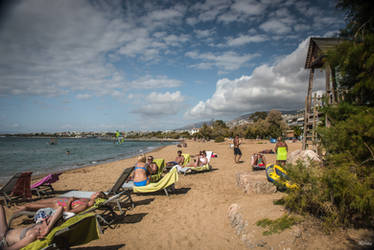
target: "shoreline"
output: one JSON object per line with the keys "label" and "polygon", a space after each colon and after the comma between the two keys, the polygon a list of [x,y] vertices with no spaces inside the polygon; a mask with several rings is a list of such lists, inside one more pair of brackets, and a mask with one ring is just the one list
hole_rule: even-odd
{"label": "shoreline", "polygon": [[[33,173],[31,177],[31,181],[32,183],[41,179],[47,175],[51,173],[62,173],[62,174],[73,171],[81,169],[88,169],[97,166],[113,163],[117,162],[121,162],[125,160],[133,158],[136,159],[136,156],[142,154],[140,153],[136,153],[138,154],[132,154],[125,156],[121,157],[117,157],[107,160],[99,160],[94,162],[96,163],[90,163],[79,166],[78,165],[74,166],[66,166],[66,169],[56,170],[55,171],[49,170],[42,173],[35,174]],[[149,151],[145,151],[143,152],[144,154],[148,154],[154,152],[156,153],[166,147],[175,145],[176,146],[178,144],[171,144],[167,145],[163,145],[155,148]],[[12,175],[11,176],[7,176],[3,179],[0,179],[0,187],[1,187],[6,184],[6,182],[10,179]],[[32,172],[34,171],[30,170],[28,170]]]}

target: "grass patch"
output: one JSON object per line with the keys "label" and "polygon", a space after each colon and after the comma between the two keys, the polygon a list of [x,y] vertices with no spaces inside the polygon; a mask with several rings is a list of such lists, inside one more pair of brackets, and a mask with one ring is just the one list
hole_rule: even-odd
{"label": "grass patch", "polygon": [[263,235],[270,235],[274,233],[280,233],[286,229],[290,228],[294,225],[300,222],[301,220],[292,216],[288,216],[287,214],[275,220],[271,220],[267,218],[260,220],[256,222],[256,225],[266,229],[263,233]]}

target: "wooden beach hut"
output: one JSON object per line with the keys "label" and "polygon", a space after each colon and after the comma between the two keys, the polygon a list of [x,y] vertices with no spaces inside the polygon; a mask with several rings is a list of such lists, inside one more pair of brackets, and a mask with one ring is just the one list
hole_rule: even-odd
{"label": "wooden beach hut", "polygon": [[[327,97],[327,104],[334,104],[338,102],[336,78],[334,68],[330,66],[326,60],[327,51],[334,48],[344,40],[336,38],[325,38],[311,37],[309,43],[308,51],[305,64],[305,69],[309,69],[309,80],[305,102],[304,125],[302,150],[311,149],[317,150],[317,139],[316,128],[321,115],[318,112],[318,108],[321,104],[322,96],[317,97],[316,95],[312,98],[313,84],[315,69],[320,69],[325,71],[325,91],[324,96]],[[324,117],[326,126],[329,126],[328,117]]]}

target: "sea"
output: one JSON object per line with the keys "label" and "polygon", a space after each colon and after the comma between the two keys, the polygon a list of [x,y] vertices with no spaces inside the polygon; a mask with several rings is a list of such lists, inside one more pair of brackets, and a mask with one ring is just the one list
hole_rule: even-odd
{"label": "sea", "polygon": [[97,138],[58,138],[55,144],[51,145],[51,139],[47,138],[32,138],[10,137],[0,137],[0,184],[2,185],[13,175],[18,172],[32,171],[34,176],[63,171],[117,160],[132,157],[139,154],[149,152],[161,147],[172,144],[177,142],[145,141],[133,141],[125,140],[122,144],[117,144],[111,140],[104,140]]}

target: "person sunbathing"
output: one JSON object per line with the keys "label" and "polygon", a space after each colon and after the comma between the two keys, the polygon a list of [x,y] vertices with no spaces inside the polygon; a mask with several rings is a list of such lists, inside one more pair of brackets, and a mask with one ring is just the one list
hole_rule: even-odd
{"label": "person sunbathing", "polygon": [[2,205],[0,205],[0,249],[5,250],[20,249],[26,246],[30,243],[38,239],[44,238],[51,230],[57,221],[62,215],[63,211],[62,207],[59,207],[55,210],[52,209],[50,216],[38,220],[38,222],[30,226],[23,228],[12,229],[8,227],[5,211]]}
{"label": "person sunbathing", "polygon": [[200,167],[206,165],[208,162],[206,151],[204,150],[205,151],[200,151],[198,155],[197,154],[197,159],[194,160],[194,162],[192,162],[186,166],[189,167]]}
{"label": "person sunbathing", "polygon": [[147,168],[146,167],[146,156],[144,155],[138,157],[137,162],[134,169],[133,176],[134,185],[137,186],[146,186],[149,182],[149,176],[150,174]]}
{"label": "person sunbathing", "polygon": [[260,153],[255,153],[252,157],[252,166],[260,168],[264,168],[266,165],[266,163],[265,156]]}
{"label": "person sunbathing", "polygon": [[67,197],[58,197],[41,200],[23,205],[16,212],[25,211],[36,211],[41,208],[50,207],[54,209],[59,209],[57,208],[62,207],[64,212],[68,212],[77,213],[81,212],[94,205],[97,198],[106,198],[106,195],[102,192],[97,192],[91,195],[90,199],[83,198]]}

